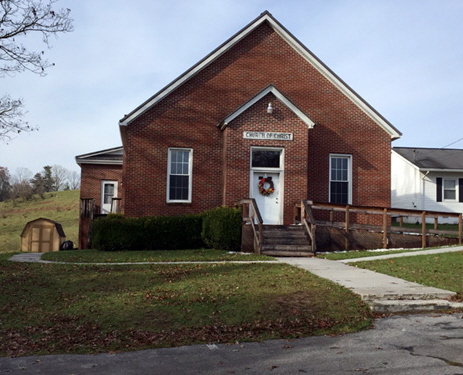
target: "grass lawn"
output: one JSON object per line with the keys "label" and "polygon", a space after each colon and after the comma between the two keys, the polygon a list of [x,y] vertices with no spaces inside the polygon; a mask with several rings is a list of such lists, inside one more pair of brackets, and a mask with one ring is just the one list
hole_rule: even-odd
{"label": "grass lawn", "polygon": [[356,266],[372,270],[414,282],[456,292],[463,296],[463,252],[448,253],[405,257],[398,258],[354,263]]}
{"label": "grass lawn", "polygon": [[[437,229],[441,230],[454,231],[458,231],[458,224],[447,224],[439,223],[437,227]],[[422,224],[418,222],[416,223],[403,223],[402,227],[407,228],[421,229],[422,228]],[[434,229],[434,224],[432,223],[427,223],[426,226],[428,230],[433,229]],[[399,223],[397,222],[393,222],[392,225],[394,227],[399,227]]]}
{"label": "grass lawn", "polygon": [[247,261],[274,260],[274,258],[262,255],[254,254],[232,253],[220,250],[199,249],[193,250],[145,251],[124,251],[106,252],[95,250],[78,250],[53,252],[44,254],[41,259],[52,261],[80,263],[118,263],[141,262],[165,262],[188,261]]}
{"label": "grass lawn", "polygon": [[27,222],[40,218],[46,218],[57,222],[61,224],[68,240],[72,240],[77,245],[78,233],[79,209],[79,189],[72,191],[63,191],[46,193],[44,198],[35,195],[31,201],[23,202],[16,200],[12,201],[0,202],[0,253],[5,252],[20,251],[20,236]]}
{"label": "grass lawn", "polygon": [[321,253],[317,254],[317,257],[330,260],[335,260],[354,259],[366,257],[378,256],[382,255],[395,254],[407,252],[426,250],[421,248],[419,249],[404,249],[398,250],[376,251],[371,251],[367,250],[359,251],[338,252],[326,253]]}
{"label": "grass lawn", "polygon": [[203,343],[254,341],[279,338],[293,338],[324,334],[341,334],[371,327],[372,314],[368,307],[348,290],[297,268],[282,264],[242,264],[230,263],[174,265],[66,265],[10,262],[6,260],[11,254],[0,254],[0,355],[5,356],[62,353],[92,353],[133,350]]}

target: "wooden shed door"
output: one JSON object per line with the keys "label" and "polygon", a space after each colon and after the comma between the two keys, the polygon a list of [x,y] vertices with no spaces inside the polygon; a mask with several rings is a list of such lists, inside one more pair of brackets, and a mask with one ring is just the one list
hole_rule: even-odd
{"label": "wooden shed door", "polygon": [[31,241],[31,252],[47,252],[52,251],[53,241],[53,226],[46,226],[40,225],[42,226],[33,226],[31,230],[32,231],[31,236],[32,236]]}

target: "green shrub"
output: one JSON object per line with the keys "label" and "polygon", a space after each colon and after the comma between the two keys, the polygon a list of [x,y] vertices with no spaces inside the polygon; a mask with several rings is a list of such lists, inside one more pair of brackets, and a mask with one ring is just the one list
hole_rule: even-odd
{"label": "green shrub", "polygon": [[219,207],[197,215],[165,216],[134,218],[111,214],[106,217],[94,220],[92,228],[92,247],[105,251],[130,250],[175,250],[200,248],[206,246],[217,249],[233,251],[239,251],[241,244],[241,214],[239,209],[226,207]]}
{"label": "green shrub", "polygon": [[181,216],[146,217],[144,221],[144,243],[147,249],[164,249],[168,250],[175,249],[191,249],[200,248],[204,246],[201,236],[202,224],[202,217],[199,215],[185,215]]}
{"label": "green shrub", "polygon": [[202,237],[205,244],[210,247],[216,249],[232,251],[239,251],[241,246],[241,221],[242,221],[240,209],[228,207],[219,207],[205,212],[203,216]]}
{"label": "green shrub", "polygon": [[97,219],[93,222],[92,231],[92,247],[105,251],[130,250],[152,250],[191,249],[200,248],[204,246],[201,236],[202,224],[202,215],[196,215],[172,216],[150,217],[134,218],[111,214],[106,217]]}
{"label": "green shrub", "polygon": [[91,238],[92,242],[92,247],[105,251],[130,250],[137,249],[143,249],[142,245],[143,227],[143,223],[140,219],[134,218],[130,218],[120,215],[111,214],[106,217],[94,220],[92,226],[92,234]]}

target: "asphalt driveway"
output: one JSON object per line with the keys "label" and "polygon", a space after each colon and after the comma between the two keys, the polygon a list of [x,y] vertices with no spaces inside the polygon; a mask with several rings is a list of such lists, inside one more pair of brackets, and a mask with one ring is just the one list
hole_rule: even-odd
{"label": "asphalt driveway", "polygon": [[375,324],[375,328],[367,331],[335,337],[326,336],[292,340],[275,340],[258,343],[239,343],[231,345],[203,345],[120,353],[93,355],[62,355],[9,358],[0,358],[0,374],[28,375],[33,374],[61,374],[76,375],[85,374],[138,375],[149,374],[176,375],[203,374],[208,375],[247,374],[254,375],[269,374],[273,375],[284,374],[405,374],[410,375],[463,374],[463,314],[439,314],[396,316],[380,319]]}

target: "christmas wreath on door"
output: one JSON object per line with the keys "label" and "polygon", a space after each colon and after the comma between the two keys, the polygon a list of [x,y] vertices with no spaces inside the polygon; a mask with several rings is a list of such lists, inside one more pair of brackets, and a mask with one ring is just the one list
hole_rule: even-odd
{"label": "christmas wreath on door", "polygon": [[[263,177],[259,179],[258,187],[259,189],[259,193],[265,196],[268,196],[275,192],[274,184],[271,177]],[[268,184],[268,186],[266,189],[266,184]]]}

